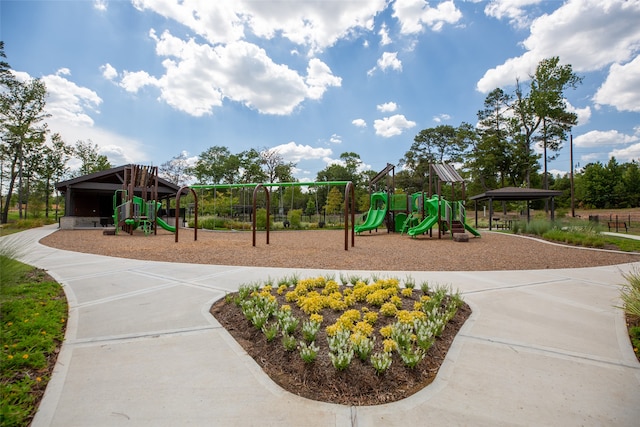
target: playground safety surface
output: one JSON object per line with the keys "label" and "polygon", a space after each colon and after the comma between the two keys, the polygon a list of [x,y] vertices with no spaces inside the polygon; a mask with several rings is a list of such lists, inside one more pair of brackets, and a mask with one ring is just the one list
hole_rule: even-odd
{"label": "playground safety surface", "polygon": [[336,269],[384,271],[469,271],[524,270],[591,267],[640,261],[640,253],[619,253],[607,251],[574,248],[533,239],[493,232],[482,232],[482,238],[472,238],[467,242],[454,242],[447,236],[440,239],[426,235],[415,238],[383,231],[355,235],[355,246],[350,247],[350,233],[348,251],[344,251],[344,230],[271,231],[268,246],[265,232],[257,232],[256,247],[252,246],[252,233],[248,231],[210,231],[198,230],[198,241],[193,241],[193,230],[180,230],[179,243],[175,243],[174,234],[159,229],[157,235],[145,236],[141,231],[133,234],[103,235],[103,229],[90,230],[60,230],[44,238],[41,243],[56,248],[117,257],[146,260],[241,266]]}

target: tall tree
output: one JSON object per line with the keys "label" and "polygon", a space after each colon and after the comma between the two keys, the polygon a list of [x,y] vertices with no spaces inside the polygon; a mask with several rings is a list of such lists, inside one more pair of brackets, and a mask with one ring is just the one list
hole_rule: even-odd
{"label": "tall tree", "polygon": [[293,170],[296,165],[290,162],[285,162],[283,157],[279,152],[279,150],[272,148],[271,149],[265,148],[260,153],[262,160],[262,164],[265,170],[268,182],[272,183],[277,182],[289,182],[294,181],[293,176]]}
{"label": "tall tree", "polygon": [[0,131],[2,135],[2,142],[1,149],[3,159],[7,159],[9,167],[9,184],[2,219],[6,222],[8,214],[9,202],[12,196],[16,182],[18,182],[20,217],[22,217],[23,185],[24,168],[27,157],[38,150],[44,144],[47,127],[44,121],[49,115],[44,112],[46,92],[45,84],[41,80],[33,79],[24,82],[9,78],[3,77],[0,93]]}
{"label": "tall tree", "polygon": [[107,156],[99,153],[99,146],[95,144],[90,139],[86,141],[78,140],[75,145],[74,150],[75,156],[81,161],[81,165],[76,172],[75,176],[81,176],[105,170],[112,168],[112,166],[108,160]]}
{"label": "tall tree", "polygon": [[512,177],[513,151],[511,142],[509,138],[509,119],[508,114],[512,97],[500,88],[496,88],[486,96],[484,103],[484,108],[478,111],[478,138],[472,146],[472,149],[467,161],[467,165],[470,169],[474,178],[480,185],[483,191],[494,188],[499,183],[500,187],[505,187],[508,180],[511,185],[515,185],[511,178]]}
{"label": "tall tree", "polygon": [[264,182],[267,178],[267,174],[263,169],[263,165],[264,163],[262,155],[257,149],[251,149],[240,152],[238,155],[240,162],[240,181],[243,183],[251,183]]}
{"label": "tall tree", "polygon": [[196,164],[190,169],[190,173],[194,175],[198,184],[218,184],[222,182],[225,176],[226,169],[229,165],[229,157],[232,155],[227,147],[219,146],[212,146],[200,154]]}
{"label": "tall tree", "polygon": [[70,159],[73,153],[73,147],[67,145],[58,132],[52,135],[50,145],[46,145],[43,150],[43,163],[39,171],[43,187],[45,202],[45,217],[49,218],[49,198],[53,191],[52,187],[53,183],[59,181],[64,174],[68,171],[67,163]]}
{"label": "tall tree", "polygon": [[[514,106],[515,116],[518,120],[517,125],[521,134],[522,151],[532,154],[533,144],[537,142],[543,150],[544,177],[543,186],[547,189],[547,162],[549,158],[548,151],[558,151],[561,147],[567,133],[577,122],[577,114],[568,111],[564,95],[564,91],[570,88],[575,88],[583,80],[573,72],[571,65],[560,65],[558,56],[541,60],[536,69],[534,75],[530,76],[530,86],[529,91],[526,95],[517,80],[516,99]],[[527,182],[529,187],[533,162],[530,162],[527,174]]]}
{"label": "tall tree", "polygon": [[182,151],[180,154],[163,163],[159,167],[159,175],[171,182],[177,185],[182,186],[186,184],[191,178],[189,171],[189,166],[186,152]]}

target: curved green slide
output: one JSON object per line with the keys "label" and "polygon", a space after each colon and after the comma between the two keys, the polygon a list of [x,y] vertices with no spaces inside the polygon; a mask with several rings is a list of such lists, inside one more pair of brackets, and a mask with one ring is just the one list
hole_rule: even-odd
{"label": "curved green slide", "polygon": [[174,232],[175,234],[176,229],[175,227],[168,224],[163,220],[161,218],[157,217],[156,220],[157,224],[167,231]]}
{"label": "curved green slide", "polygon": [[370,208],[368,212],[367,217],[364,223],[354,227],[354,232],[359,233],[366,231],[376,229],[383,223],[387,213],[387,193],[378,192],[371,195],[371,199]]}
{"label": "curved green slide", "polygon": [[414,227],[410,228],[407,232],[408,236],[413,236],[424,233],[431,229],[436,223],[437,225],[438,217],[436,216],[427,216],[422,222]]}

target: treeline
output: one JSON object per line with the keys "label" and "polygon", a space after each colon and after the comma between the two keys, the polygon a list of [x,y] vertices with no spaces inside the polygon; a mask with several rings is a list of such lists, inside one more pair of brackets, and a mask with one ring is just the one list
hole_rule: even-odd
{"label": "treeline", "polygon": [[[564,92],[579,85],[582,79],[573,73],[571,65],[561,65],[558,56],[541,61],[526,85],[516,80],[513,92],[498,88],[489,93],[477,115],[477,125],[462,123],[458,126],[442,125],[421,130],[400,161],[395,176],[395,190],[406,194],[428,190],[430,163],[455,163],[467,182],[467,196],[506,186],[557,189],[565,194],[556,200],[560,206],[569,206],[569,176],[553,177],[547,171],[547,162],[555,157],[578,119],[565,102]],[[59,134],[51,134],[47,127],[45,107],[46,87],[40,79],[17,80],[8,63],[2,60],[0,64],[0,130],[2,141],[0,148],[0,215],[5,222],[10,204],[18,204],[21,219],[28,205],[48,215],[54,182],[107,169],[113,166],[91,141],[78,141],[72,146],[67,144]],[[228,147],[215,145],[199,154],[195,163],[190,164],[184,152],[159,166],[160,175],[179,185],[191,183],[206,184],[267,182],[271,183],[296,181],[293,174],[297,165],[286,161],[276,149],[252,149],[233,154]],[[590,163],[575,175],[575,206],[598,208],[636,207],[640,205],[640,173],[637,162],[621,164],[612,159],[606,164]],[[311,187],[306,193],[299,187],[283,187],[274,191],[272,203],[276,210],[300,209],[310,215],[320,212],[337,213],[342,209],[344,187],[328,186]],[[316,173],[315,181],[351,181],[355,184],[357,209],[364,212],[369,206],[368,184],[377,171],[366,170],[358,152],[344,152],[337,161]],[[246,203],[246,192],[218,192],[220,202],[212,210],[218,212]],[[391,185],[390,180],[381,180],[376,190],[387,190]],[[71,171],[68,165],[73,157],[81,166]],[[0,59],[4,59],[4,44],[0,42]]]}

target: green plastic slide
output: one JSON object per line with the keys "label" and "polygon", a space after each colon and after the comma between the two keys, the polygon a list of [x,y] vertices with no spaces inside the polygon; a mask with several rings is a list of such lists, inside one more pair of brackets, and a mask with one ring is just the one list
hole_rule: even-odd
{"label": "green plastic slide", "polygon": [[175,233],[176,229],[175,227],[168,224],[163,220],[160,218],[156,218],[156,221],[159,226],[168,231],[173,232]]}
{"label": "green plastic slide", "polygon": [[387,214],[387,197],[386,193],[373,193],[371,196],[370,208],[368,212],[367,217],[364,223],[354,227],[354,231],[359,234],[361,232],[375,229],[381,226]]}
{"label": "green plastic slide", "polygon": [[416,226],[411,228],[407,232],[407,234],[412,237],[417,235],[422,234],[430,230],[438,221],[438,216],[427,216],[423,221]]}

